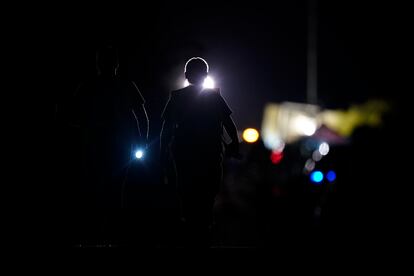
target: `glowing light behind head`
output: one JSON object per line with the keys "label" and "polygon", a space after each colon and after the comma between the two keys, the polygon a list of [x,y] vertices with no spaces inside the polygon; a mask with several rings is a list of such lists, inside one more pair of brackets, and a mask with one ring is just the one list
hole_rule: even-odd
{"label": "glowing light behind head", "polygon": [[204,81],[203,85],[203,89],[204,88],[210,89],[215,88],[215,83],[213,79],[209,76],[207,76]]}
{"label": "glowing light behind head", "polygon": [[[207,76],[204,81],[203,84],[203,88],[207,88],[210,89],[215,88],[215,83],[212,77],[211,76]],[[200,57],[191,57],[186,63],[184,69],[184,73],[187,72],[187,67],[189,63],[190,62],[194,60],[200,60],[205,63],[206,67],[206,71],[207,75],[209,71],[209,66],[205,59],[204,59]],[[186,87],[190,84],[187,79],[184,82],[184,87]]]}
{"label": "glowing light behind head", "polygon": [[[212,77],[211,76],[207,76],[204,81],[203,84],[203,88],[210,89],[215,88],[215,83]],[[190,84],[186,78],[184,81],[184,82],[183,86],[186,87],[190,85]]]}

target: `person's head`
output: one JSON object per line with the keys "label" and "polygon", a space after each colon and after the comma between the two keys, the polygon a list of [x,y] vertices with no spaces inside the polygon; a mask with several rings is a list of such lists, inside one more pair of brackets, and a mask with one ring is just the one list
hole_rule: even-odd
{"label": "person's head", "polygon": [[200,57],[194,57],[190,59],[186,62],[185,69],[185,76],[190,84],[197,85],[202,85],[204,81],[207,76],[209,69],[208,63],[202,58]]}
{"label": "person's head", "polygon": [[97,69],[99,74],[104,75],[110,75],[112,76],[117,74],[118,66],[119,68],[118,54],[116,49],[112,46],[106,46],[97,50],[96,55],[96,63]]}

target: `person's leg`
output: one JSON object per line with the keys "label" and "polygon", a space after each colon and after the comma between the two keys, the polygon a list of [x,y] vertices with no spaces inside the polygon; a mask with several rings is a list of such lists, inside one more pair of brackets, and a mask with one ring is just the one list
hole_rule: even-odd
{"label": "person's leg", "polygon": [[203,247],[210,247],[212,235],[211,230],[213,223],[213,209],[215,198],[218,192],[222,176],[221,163],[210,163],[198,163],[197,166],[189,165],[186,168],[190,170],[178,172],[181,172],[180,182],[184,188],[181,193],[183,216],[185,220],[188,245],[190,246]]}

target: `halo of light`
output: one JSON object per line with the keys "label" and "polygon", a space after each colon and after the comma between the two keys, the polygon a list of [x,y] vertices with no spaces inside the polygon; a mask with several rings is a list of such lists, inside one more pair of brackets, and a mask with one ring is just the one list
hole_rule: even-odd
{"label": "halo of light", "polygon": [[257,141],[259,137],[259,133],[256,129],[252,128],[248,128],[244,130],[242,136],[245,141],[249,143],[253,143]]}
{"label": "halo of light", "polygon": [[189,59],[186,63],[184,67],[184,72],[188,71],[187,70],[187,66],[190,61],[198,59],[198,60],[202,60],[205,64],[207,68],[207,74],[209,71],[209,65],[205,59],[200,57],[193,57]]}

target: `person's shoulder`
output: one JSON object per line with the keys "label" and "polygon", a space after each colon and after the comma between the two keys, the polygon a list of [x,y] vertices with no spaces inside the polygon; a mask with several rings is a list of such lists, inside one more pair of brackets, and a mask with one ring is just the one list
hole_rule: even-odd
{"label": "person's shoulder", "polygon": [[207,89],[203,89],[202,93],[200,94],[211,99],[216,99],[217,101],[220,97],[221,99],[220,89],[218,88],[205,88]]}
{"label": "person's shoulder", "polygon": [[171,97],[179,97],[185,94],[186,94],[187,91],[189,91],[189,87],[184,87],[186,88],[183,88],[171,91],[170,93]]}
{"label": "person's shoulder", "polygon": [[206,92],[213,95],[220,95],[220,88],[206,88],[205,87],[204,92]]}

